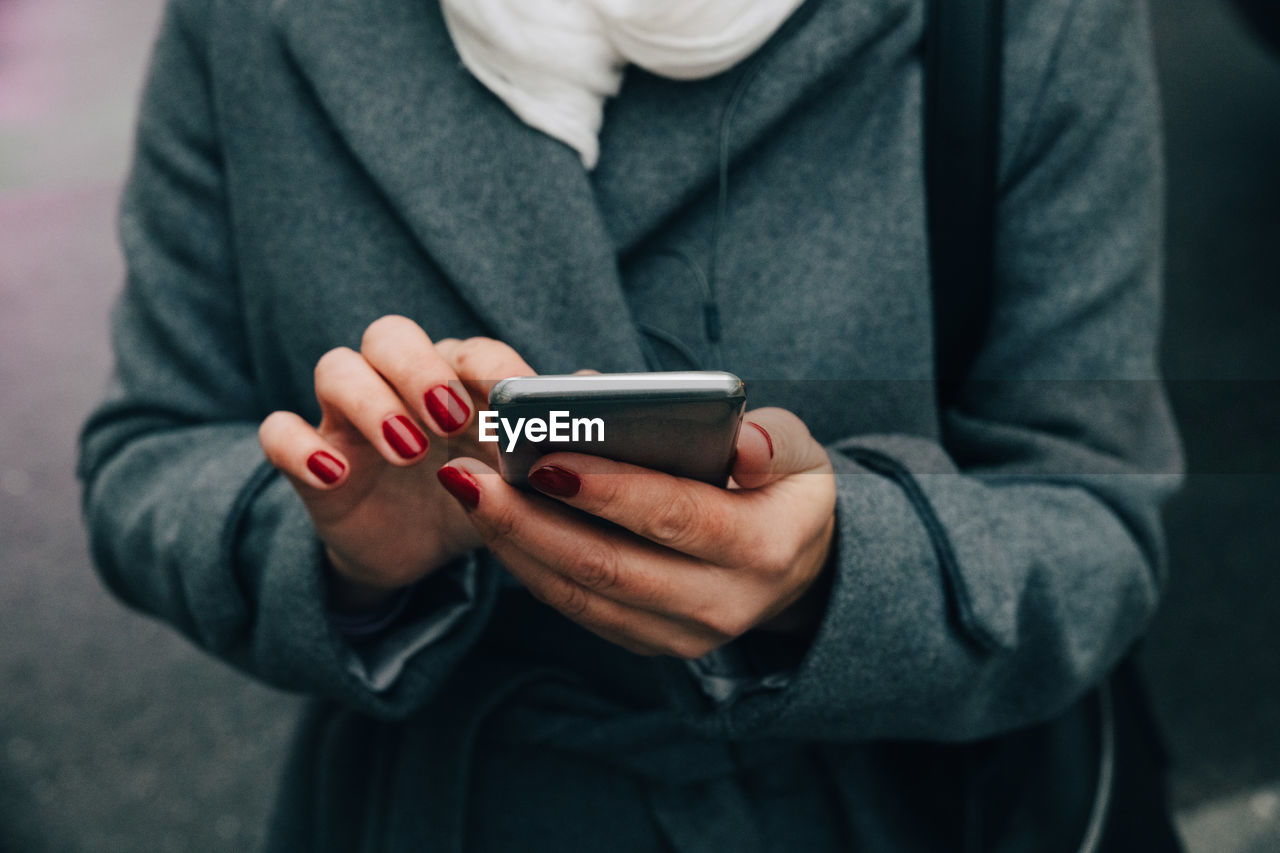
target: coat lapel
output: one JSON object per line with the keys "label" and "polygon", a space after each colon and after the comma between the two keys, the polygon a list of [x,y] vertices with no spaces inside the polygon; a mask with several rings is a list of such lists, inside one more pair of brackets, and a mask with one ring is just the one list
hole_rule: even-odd
{"label": "coat lapel", "polygon": [[644,370],[645,362],[620,281],[618,260],[684,205],[715,188],[723,120],[729,103],[736,100],[726,138],[732,164],[787,122],[788,114],[843,74],[864,73],[869,63],[900,61],[919,39],[919,0],[808,0],[761,52],[718,77],[681,84],[631,70],[621,96],[606,109],[600,168],[588,176],[573,150],[525,125],[461,66],[435,0],[277,0],[273,12],[288,49],[340,133],[442,271],[497,337],[507,341],[544,373],[588,367],[605,370]]}
{"label": "coat lapel", "polygon": [[592,189],[575,151],[525,126],[461,66],[436,3],[424,0],[282,0],[272,10],[287,47],[341,135],[441,270],[497,337],[506,341],[543,373],[590,367],[604,371],[644,369],[644,360],[619,281],[615,250],[595,203]]}
{"label": "coat lapel", "polygon": [[874,65],[914,57],[922,27],[923,4],[918,0],[807,0],[760,51],[721,75],[692,83],[664,80],[634,68],[628,70],[621,95],[608,105],[602,134],[600,164],[591,177],[598,204],[619,252],[626,254],[683,205],[714,190],[718,173],[722,130],[728,143],[729,163],[739,162],[774,131],[788,126],[788,117],[845,75],[876,79]]}

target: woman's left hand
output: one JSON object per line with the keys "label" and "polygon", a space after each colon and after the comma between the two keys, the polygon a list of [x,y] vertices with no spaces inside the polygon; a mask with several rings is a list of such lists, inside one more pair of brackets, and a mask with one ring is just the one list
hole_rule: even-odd
{"label": "woman's left hand", "polygon": [[827,563],[834,532],[835,483],[830,460],[803,423],[789,411],[773,408],[748,412],[739,436],[731,489],[725,489],[593,456],[559,452],[541,458],[530,472],[530,483],[554,501],[511,488],[492,468],[472,458],[453,459],[438,473],[442,483],[462,505],[487,546],[533,595],[595,633],[634,652],[696,659],[758,626],[779,631],[802,630],[814,624],[822,612],[820,574]]}

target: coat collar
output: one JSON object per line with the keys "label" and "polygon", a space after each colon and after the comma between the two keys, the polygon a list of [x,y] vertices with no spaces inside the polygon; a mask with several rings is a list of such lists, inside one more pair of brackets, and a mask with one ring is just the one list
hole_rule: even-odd
{"label": "coat collar", "polygon": [[644,369],[644,360],[620,286],[615,255],[576,152],[525,125],[461,67],[436,3],[429,0],[286,0],[272,10],[290,52],[340,134],[449,281],[470,304],[494,336],[507,341],[541,372],[562,372],[589,366],[603,371]]}
{"label": "coat collar", "polygon": [[[429,0],[277,0],[272,14],[287,48],[340,134],[434,261],[496,337],[506,340],[542,372],[557,372],[589,367],[604,371],[644,369],[645,361],[621,284],[617,258],[684,203],[715,185],[721,115],[747,63],[709,80],[677,84],[637,74],[606,114],[601,169],[588,176],[573,150],[524,124],[461,66],[436,2]],[[741,154],[883,29],[902,19],[913,0],[809,0],[767,48],[756,77],[734,112],[729,154]]]}
{"label": "coat collar", "polygon": [[[788,128],[795,113],[844,74],[871,74],[875,63],[899,60],[901,39],[887,39],[888,34],[906,32],[910,45],[919,38],[921,4],[916,0],[806,0],[773,38],[754,55],[722,75],[691,83],[666,80],[629,68],[620,97],[608,103],[601,142],[601,160],[592,177],[599,207],[620,252],[635,248],[681,206],[698,197],[714,198],[723,139],[731,166],[781,129]],[[891,42],[895,49],[878,50]]]}

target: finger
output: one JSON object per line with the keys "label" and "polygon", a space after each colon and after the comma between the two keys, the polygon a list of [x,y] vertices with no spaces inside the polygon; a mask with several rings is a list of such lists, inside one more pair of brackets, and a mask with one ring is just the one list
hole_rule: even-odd
{"label": "finger", "polygon": [[529,473],[529,485],[571,506],[624,527],[647,540],[668,549],[720,566],[739,565],[757,555],[768,529],[756,508],[757,496],[742,491],[736,492],[645,468],[593,456],[571,453],[554,453],[540,458]]}
{"label": "finger", "polygon": [[825,451],[813,438],[804,422],[791,412],[781,408],[762,408],[747,413],[739,432],[732,478],[742,489],[757,489],[790,475],[810,471],[821,471],[829,469],[830,463]]}
{"label": "finger", "polygon": [[278,411],[268,416],[259,426],[259,441],[267,458],[275,467],[288,476],[298,485],[320,491],[325,491],[337,488],[345,482],[350,465],[344,455],[300,416],[292,412]]}
{"label": "finger", "polygon": [[444,437],[464,429],[471,421],[474,405],[462,382],[423,329],[409,318],[389,314],[373,322],[365,331],[361,345],[361,353],[374,369],[383,376],[423,422],[437,435]]}
{"label": "finger", "polygon": [[566,547],[581,547],[584,539],[601,539],[601,532],[557,507],[532,499],[511,488],[492,470],[475,459],[454,459],[439,472],[442,484],[460,500],[491,551],[534,596],[592,632],[637,654],[667,654],[689,659],[700,657],[731,638],[705,625],[673,617],[613,598],[620,592],[635,592],[645,586],[636,582],[640,575],[628,572],[605,551],[571,553]]}
{"label": "finger", "polygon": [[315,371],[316,394],[324,416],[320,431],[323,435],[331,424],[337,429],[349,424],[391,464],[403,466],[422,460],[430,442],[407,408],[403,401],[382,376],[359,354],[347,348],[338,348],[327,353],[318,361]]}
{"label": "finger", "polygon": [[[722,569],[659,548],[552,503],[515,490],[487,466],[472,458],[454,459],[439,472],[441,482],[468,510],[468,516],[490,549],[510,568],[519,563],[531,577],[521,579],[538,588],[571,593],[561,581],[628,607],[677,618],[714,609],[722,597]],[[559,578],[541,577],[549,572]],[[565,600],[566,608],[576,602]]]}
{"label": "finger", "polygon": [[646,655],[664,654],[692,660],[703,656],[733,638],[694,624],[623,604],[591,591],[521,554],[498,555],[505,566],[536,598],[592,632],[637,654]]}
{"label": "finger", "polygon": [[441,352],[457,375],[475,395],[487,403],[490,391],[499,380],[515,376],[532,376],[537,374],[512,347],[500,341],[483,337],[474,337],[447,345]]}
{"label": "finger", "polygon": [[443,359],[452,366],[454,362],[454,354],[457,348],[462,342],[458,339],[450,337],[434,341],[434,345],[437,351]]}

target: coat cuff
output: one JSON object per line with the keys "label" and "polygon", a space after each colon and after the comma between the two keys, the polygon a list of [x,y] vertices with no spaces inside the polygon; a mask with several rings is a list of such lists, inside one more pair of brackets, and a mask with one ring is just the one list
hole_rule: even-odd
{"label": "coat cuff", "polygon": [[[471,581],[460,584],[445,573],[427,579],[412,597],[400,619],[363,653],[337,630],[328,611],[323,548],[308,515],[290,485],[264,465],[265,475],[246,487],[230,538],[241,584],[249,589],[255,616],[248,645],[233,657],[248,656],[238,662],[275,685],[325,696],[381,718],[401,718],[423,707],[476,640],[487,624],[497,594],[496,576],[476,564],[465,574]],[[425,624],[447,610],[449,615],[433,628]],[[467,564],[478,562],[469,555]]]}
{"label": "coat cuff", "polygon": [[784,663],[762,673],[758,666],[754,666],[738,640],[685,664],[703,694],[718,706],[731,704],[741,697],[766,692],[783,690],[790,685],[795,668]]}
{"label": "coat cuff", "polygon": [[392,686],[412,658],[449,635],[476,606],[478,565],[473,554],[469,554],[401,592],[386,607],[368,614],[353,615],[329,611],[330,624],[347,641],[346,670],[372,691],[384,692]]}

